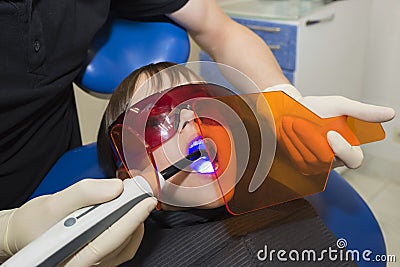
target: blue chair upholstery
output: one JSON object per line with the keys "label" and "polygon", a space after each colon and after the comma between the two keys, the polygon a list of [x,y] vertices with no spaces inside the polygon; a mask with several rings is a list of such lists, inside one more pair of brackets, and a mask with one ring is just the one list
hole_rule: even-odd
{"label": "blue chair upholstery", "polygon": [[386,247],[381,229],[375,217],[369,207],[356,191],[352,187],[348,182],[335,171],[331,171],[328,180],[325,191],[305,198],[311,203],[327,226],[334,234],[338,238],[344,238],[347,242],[347,249],[352,250],[358,249],[360,256],[360,262],[356,263],[359,267],[376,266],[386,266],[386,262],[367,262],[362,259],[362,251],[369,250],[374,253],[368,256],[371,260],[375,255],[386,255]]}
{"label": "blue chair upholstery", "polygon": [[148,64],[164,61],[168,61],[178,63],[183,63],[187,61],[190,50],[190,44],[186,31],[178,26],[170,22],[139,22],[122,19],[113,19],[103,27],[101,31],[97,34],[93,42],[89,51],[87,60],[82,72],[75,82],[81,87],[95,92],[108,94],[112,92],[124,78],[136,69]]}
{"label": "blue chair upholstery", "polygon": [[[378,223],[368,206],[354,189],[336,172],[331,171],[325,191],[321,193],[307,197],[307,199],[314,207],[319,215],[327,226],[337,238],[345,238],[348,243],[347,249],[357,249],[361,253],[366,249],[371,250],[375,254],[385,255],[386,251],[385,245],[382,233]],[[59,159],[32,195],[31,198],[42,195],[54,193],[63,189],[85,178],[104,178],[105,175],[98,164],[96,143],[94,143],[77,148],[66,153]],[[359,267],[368,266],[372,266],[376,267],[385,266],[386,262],[369,262],[361,261],[357,263]]]}
{"label": "blue chair upholstery", "polygon": [[97,158],[97,151],[96,142],[88,145],[82,146],[67,152],[59,159],[39,185],[29,199],[31,199],[42,195],[51,194],[60,191],[81,180],[87,178],[105,178],[106,176],[100,167]]}

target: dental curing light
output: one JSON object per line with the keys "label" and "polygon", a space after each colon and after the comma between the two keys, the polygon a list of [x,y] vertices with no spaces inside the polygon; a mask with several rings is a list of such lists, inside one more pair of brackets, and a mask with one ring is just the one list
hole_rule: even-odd
{"label": "dental curing light", "polygon": [[[146,179],[140,176],[129,179],[125,179],[123,182],[124,189],[121,195],[112,201],[96,205],[83,208],[72,213],[64,218],[36,239],[30,243],[5,262],[2,266],[16,266],[20,267],[27,266],[55,266],[76,252],[98,236],[118,220],[125,214],[145,198],[153,196],[153,192],[149,184]],[[196,150],[159,173],[160,188],[162,188],[166,180],[184,169],[205,154],[205,150]]]}

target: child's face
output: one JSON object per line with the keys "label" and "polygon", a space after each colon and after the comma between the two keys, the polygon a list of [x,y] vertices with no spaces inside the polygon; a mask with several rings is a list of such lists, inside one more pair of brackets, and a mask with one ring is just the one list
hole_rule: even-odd
{"label": "child's face", "polygon": [[222,187],[223,192],[230,192],[224,195],[228,201],[233,193],[233,188],[236,176],[236,156],[232,137],[229,131],[220,125],[207,125],[207,122],[200,122],[197,120],[194,112],[187,109],[180,109],[179,122],[176,133],[161,146],[154,150],[152,154],[159,171],[163,170],[184,157],[189,154],[189,150],[194,143],[198,143],[199,136],[203,136],[203,140],[207,138],[206,149],[215,151],[210,162],[203,159],[203,163],[209,167],[208,170],[200,170],[194,166],[195,162],[189,167],[170,178],[166,183],[161,193],[162,203],[168,203],[163,205],[163,209],[171,209],[174,207],[184,207],[215,208],[223,205],[224,201],[220,186]]}
{"label": "child's face", "polygon": [[[173,136],[169,136],[167,140],[159,147],[152,151],[152,155],[159,172],[163,170],[189,154],[189,147],[201,136],[214,144],[211,148],[215,153],[212,160],[208,164],[211,170],[204,172],[190,166],[167,180],[161,192],[161,200],[163,204],[163,209],[170,210],[184,207],[213,208],[224,205],[224,197],[226,201],[231,199],[233,192],[236,179],[236,154],[232,135],[228,128],[218,125],[210,125],[196,121],[194,112],[188,109],[181,109],[179,115],[179,124]],[[192,77],[193,80],[186,80],[182,76],[178,84],[173,82],[167,74],[163,71],[158,74],[163,82],[155,89],[152,83],[145,74],[140,76],[138,89],[136,90],[131,100],[131,105],[145,99],[150,95],[157,92],[180,85],[198,81],[198,77]],[[157,186],[152,185],[153,189]]]}

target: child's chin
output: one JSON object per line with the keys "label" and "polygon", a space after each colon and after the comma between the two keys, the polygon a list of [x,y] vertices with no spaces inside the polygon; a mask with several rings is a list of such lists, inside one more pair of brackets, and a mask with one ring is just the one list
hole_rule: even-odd
{"label": "child's chin", "polygon": [[206,204],[195,208],[202,209],[212,209],[221,207],[225,205],[225,203],[223,199],[218,199],[220,200],[217,200],[208,204]]}
{"label": "child's chin", "polygon": [[[179,197],[179,199],[173,199],[169,198],[166,202],[171,204],[162,203],[162,209],[165,210],[173,210],[194,209],[212,209],[220,207],[225,205],[224,199],[223,198],[219,198],[215,200],[210,202],[210,200],[202,199],[202,197],[198,195],[196,198],[192,193],[191,195],[192,197],[196,199],[197,200],[192,199],[190,203],[182,199],[182,196]],[[165,193],[164,196],[165,198]]]}
{"label": "child's chin", "polygon": [[182,207],[165,204],[162,204],[162,205],[161,209],[167,211],[175,211],[191,209],[213,209],[221,207],[225,205],[225,203],[223,199],[219,200],[217,200],[215,201],[204,205],[191,207]]}

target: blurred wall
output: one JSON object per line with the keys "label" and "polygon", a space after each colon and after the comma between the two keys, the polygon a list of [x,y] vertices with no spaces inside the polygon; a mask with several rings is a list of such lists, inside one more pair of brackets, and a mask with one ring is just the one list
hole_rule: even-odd
{"label": "blurred wall", "polygon": [[385,124],[384,126],[387,136],[385,140],[377,143],[371,144],[365,146],[365,153],[393,160],[400,162],[400,0],[372,0],[370,10],[369,30],[367,44],[364,77],[364,87],[362,91],[362,98],[365,102],[390,106],[396,110],[397,116],[394,121]]}

